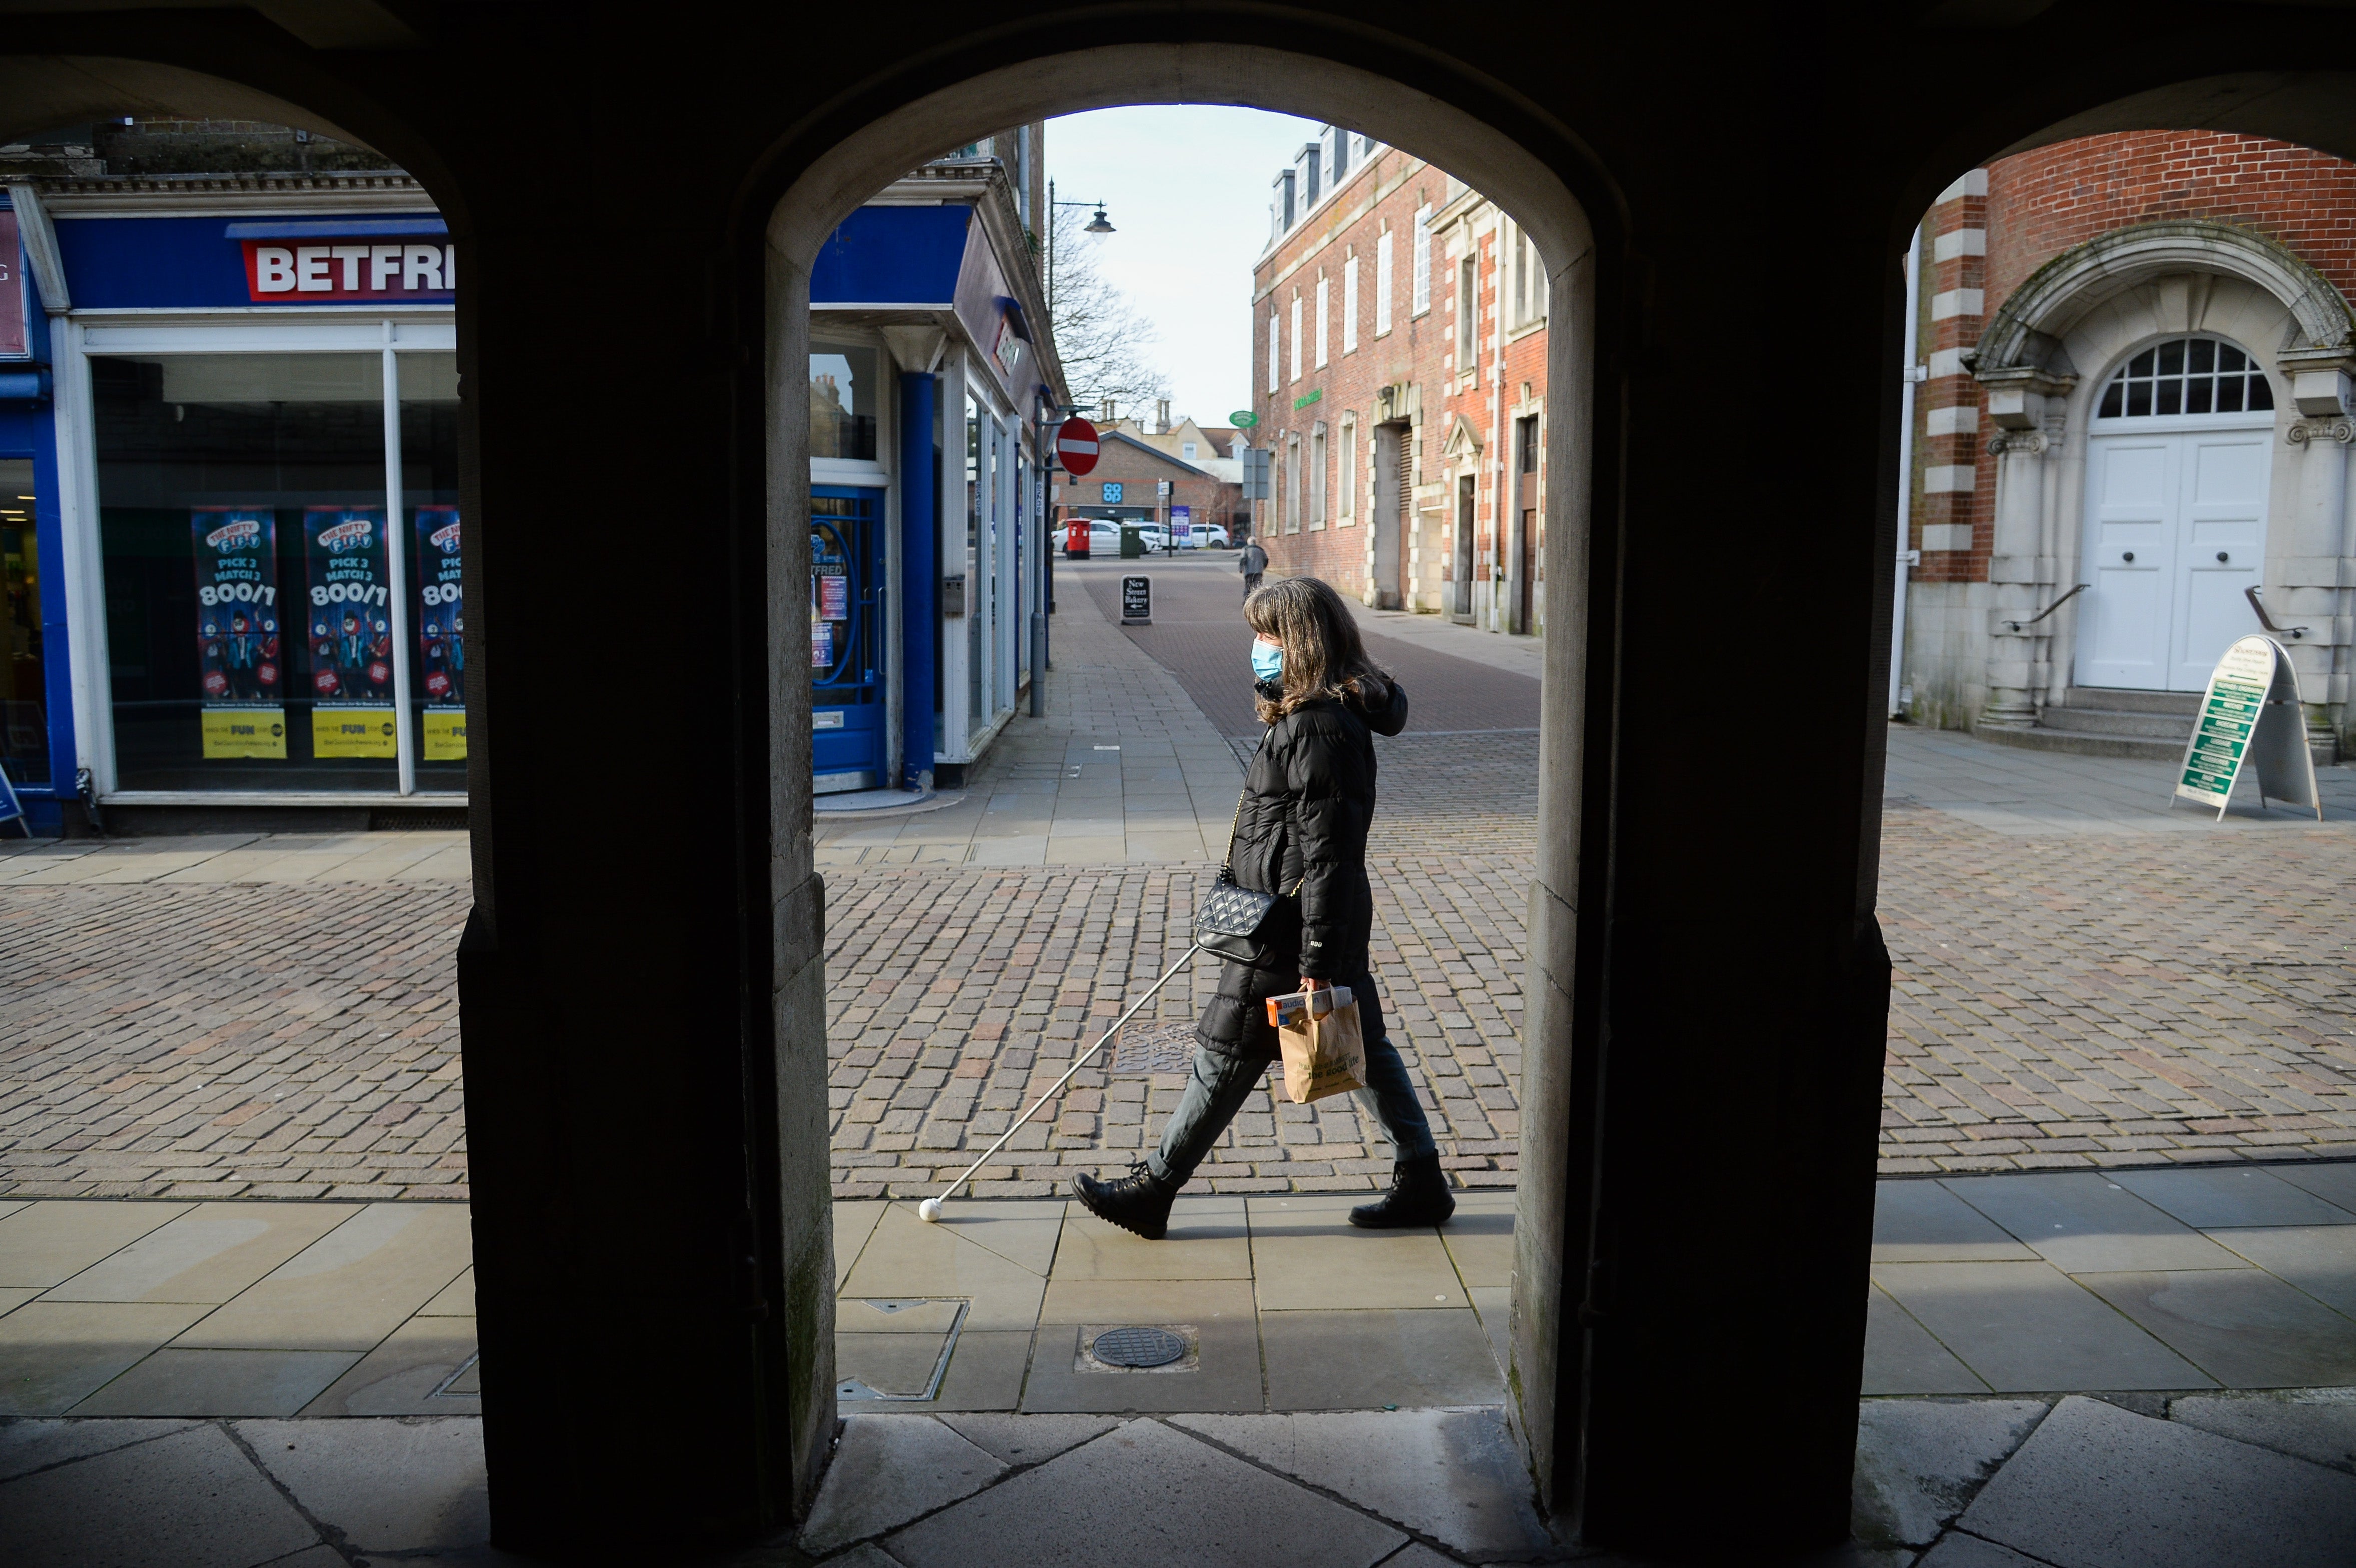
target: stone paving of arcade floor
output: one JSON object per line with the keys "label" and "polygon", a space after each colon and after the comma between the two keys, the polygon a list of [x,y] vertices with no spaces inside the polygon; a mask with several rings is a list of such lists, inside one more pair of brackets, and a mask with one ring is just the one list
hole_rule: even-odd
{"label": "stone paving of arcade floor", "polygon": [[[1225,677],[1244,661],[1220,560],[1158,562],[1155,627],[1123,633],[1104,614],[1115,566],[1067,570],[1047,717],[1017,719],[966,790],[933,812],[820,822],[828,880],[843,1438],[808,1535],[744,1562],[1048,1561],[1087,1541],[1108,1562],[1207,1561],[1425,1564],[1547,1554],[1500,1420],[1518,1064],[1521,891],[1531,850],[1535,647],[1420,618],[1366,617],[1376,652],[1409,683],[1429,731],[1385,745],[1377,964],[1462,1194],[1448,1229],[1378,1238],[1349,1231],[1339,1211],[1387,1168],[1347,1099],[1301,1108],[1257,1095],[1160,1246],[1107,1229],[1054,1196],[1069,1171],[1131,1157],[1173,1098],[1193,997],[1182,991],[1115,1045],[937,1227],[908,1202],[972,1158],[1170,957],[1225,830],[1248,727]],[[2001,1563],[2341,1563],[2356,1551],[2356,1050],[2343,899],[2356,770],[2328,770],[2323,824],[2239,803],[2222,826],[2165,807],[2164,768],[2029,753],[1893,729],[1881,912],[1897,965],[1858,1494],[1858,1562],[1959,1568]],[[58,1562],[487,1562],[451,953],[466,901],[462,836],[248,836],[0,847],[0,1560]],[[1167,1325],[1186,1347],[1175,1370],[1116,1371],[1091,1356],[1093,1329]],[[1196,1475],[1234,1506],[1207,1516],[1182,1488],[1137,1505],[1140,1476]],[[1691,1151],[1740,1175],[1743,1149]],[[136,1500],[93,1523],[91,1497]]]}

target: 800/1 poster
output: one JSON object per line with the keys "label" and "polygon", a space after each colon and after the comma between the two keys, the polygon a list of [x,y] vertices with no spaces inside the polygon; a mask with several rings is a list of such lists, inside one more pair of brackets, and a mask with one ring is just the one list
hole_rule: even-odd
{"label": "800/1 poster", "polygon": [[287,755],[275,549],[275,513],[268,507],[201,507],[191,511],[197,593],[202,756],[209,760],[247,758],[285,759]]}
{"label": "800/1 poster", "polygon": [[382,508],[316,506],[306,508],[303,524],[307,581],[306,637],[313,692],[313,753],[319,758],[395,758],[397,752],[390,611],[391,589]]}

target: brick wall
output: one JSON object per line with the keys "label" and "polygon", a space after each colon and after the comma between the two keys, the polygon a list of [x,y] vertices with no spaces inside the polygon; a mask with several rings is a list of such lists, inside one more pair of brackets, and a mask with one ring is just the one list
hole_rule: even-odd
{"label": "brick wall", "polygon": [[[1385,147],[1359,165],[1262,259],[1254,277],[1254,443],[1272,450],[1271,497],[1257,505],[1257,530],[1278,572],[1316,574],[1350,594],[1369,598],[1377,426],[1387,416],[1380,394],[1392,389],[1389,414],[1401,430],[1414,517],[1402,545],[1402,573],[1414,608],[1440,609],[1453,576],[1456,478],[1468,472],[1476,478],[1476,578],[1491,578],[1490,556],[1503,542],[1498,477],[1513,496],[1514,416],[1542,417],[1545,386],[1545,325],[1504,332],[1505,418],[1496,416],[1500,236],[1509,232],[1494,208],[1422,161]],[[1457,268],[1469,235],[1476,261],[1481,318],[1473,379],[1457,367]],[[1434,216],[1429,308],[1418,312],[1414,297],[1416,212],[1428,207]],[[1442,453],[1461,413],[1483,447],[1476,463],[1450,463]],[[1380,256],[1387,232],[1392,256],[1389,325],[1381,320]],[[1318,517],[1315,454],[1320,429],[1325,437],[1323,516]],[[1269,388],[1270,335],[1277,346],[1276,387]],[[1295,374],[1293,323],[1298,307],[1301,347]],[[1354,310],[1349,273],[1358,271]],[[1526,504],[1539,505],[1533,483]]]}
{"label": "brick wall", "polygon": [[[2175,130],[2078,138],[1997,161],[1945,192],[1924,220],[1926,264],[1919,341],[1932,373],[1918,400],[1912,546],[1925,550],[1916,576],[1925,581],[1985,581],[1993,534],[1995,460],[1986,447],[1985,399],[1959,360],[2010,293],[2051,258],[2113,229],[2154,220],[2201,219],[2235,224],[2279,242],[2356,297],[2356,164],[2265,137]],[[2108,374],[2112,367],[2081,366],[2086,376]]]}

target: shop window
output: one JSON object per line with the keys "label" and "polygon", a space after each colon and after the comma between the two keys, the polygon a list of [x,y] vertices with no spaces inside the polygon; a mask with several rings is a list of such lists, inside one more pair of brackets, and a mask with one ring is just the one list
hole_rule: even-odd
{"label": "shop window", "polygon": [[967,637],[967,720],[969,737],[986,729],[991,715],[986,697],[988,585],[991,568],[989,557],[991,526],[989,418],[981,404],[969,401],[966,424],[966,502],[965,613]]}
{"label": "shop window", "polygon": [[94,357],[90,361],[116,787],[124,790],[399,790],[405,760],[419,788],[461,790],[465,776],[466,651],[457,482],[457,376],[453,354],[399,355],[395,418],[387,428],[385,356],[372,353]]}
{"label": "shop window", "polygon": [[877,461],[878,408],[884,391],[877,350],[871,347],[813,341],[809,356],[810,456],[815,460]]}
{"label": "shop window", "polygon": [[409,570],[412,674],[408,682],[415,778],[420,790],[457,791],[466,788],[468,634],[463,588],[458,479],[459,396],[456,355],[448,353],[404,353],[397,356],[402,460],[402,504],[407,528],[403,540]]}
{"label": "shop window", "polygon": [[2197,416],[2272,411],[2275,405],[2268,376],[2243,349],[2219,339],[2190,336],[2158,344],[2135,356],[2116,373],[2104,393],[2097,411],[2098,418]]}
{"label": "shop window", "polygon": [[40,562],[35,525],[36,495],[30,459],[0,459],[0,768],[17,784],[50,783],[39,589]]}

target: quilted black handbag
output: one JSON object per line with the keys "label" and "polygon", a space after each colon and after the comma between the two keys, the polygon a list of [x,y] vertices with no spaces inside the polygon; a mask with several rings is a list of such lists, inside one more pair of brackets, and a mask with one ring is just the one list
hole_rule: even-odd
{"label": "quilted black handbag", "polygon": [[[1299,885],[1288,895],[1243,889],[1237,881],[1230,864],[1224,864],[1198,910],[1194,931],[1194,941],[1207,951],[1230,959],[1249,964],[1259,964],[1269,955],[1272,933],[1292,912],[1285,907],[1298,900]],[[1241,794],[1230,834],[1231,851],[1236,823],[1240,823]]]}

